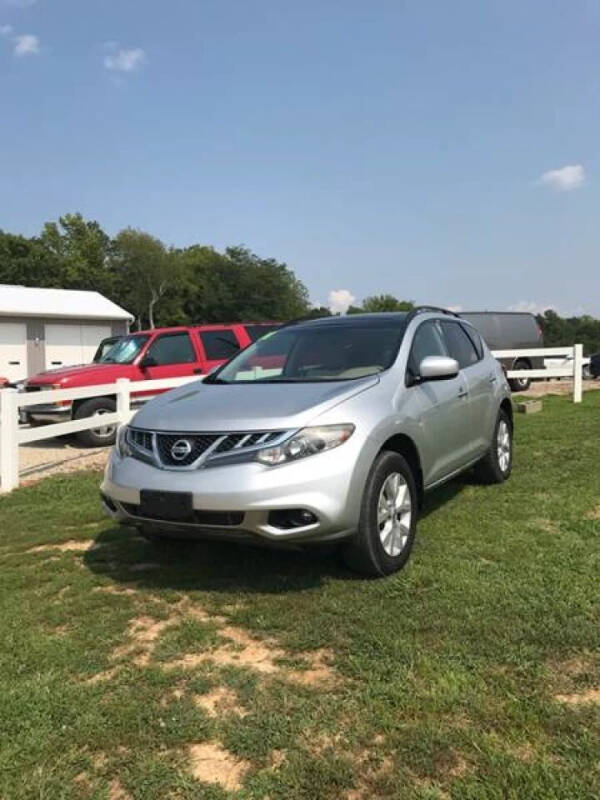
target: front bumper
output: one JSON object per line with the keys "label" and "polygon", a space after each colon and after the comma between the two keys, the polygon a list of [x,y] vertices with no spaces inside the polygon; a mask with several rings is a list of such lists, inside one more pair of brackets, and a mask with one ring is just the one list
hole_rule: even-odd
{"label": "front bumper", "polygon": [[33,406],[29,406],[20,410],[20,422],[25,423],[31,420],[38,422],[61,422],[68,421],[71,417],[71,404],[67,405],[49,404],[38,404]]}
{"label": "front bumper", "polygon": [[[193,537],[216,536],[225,539],[260,539],[275,542],[325,542],[348,537],[357,530],[366,472],[362,470],[361,445],[358,437],[354,437],[336,449],[288,464],[271,467],[252,462],[207,467],[196,470],[176,472],[158,468],[130,457],[120,458],[113,448],[101,487],[105,512],[121,523],[132,524],[175,534],[183,533]],[[142,489],[165,491],[191,492],[194,512],[241,512],[239,524],[214,525],[191,522],[173,522],[139,517],[140,493]],[[316,523],[290,529],[274,526],[268,518],[271,511],[298,508],[312,512],[318,518]]]}

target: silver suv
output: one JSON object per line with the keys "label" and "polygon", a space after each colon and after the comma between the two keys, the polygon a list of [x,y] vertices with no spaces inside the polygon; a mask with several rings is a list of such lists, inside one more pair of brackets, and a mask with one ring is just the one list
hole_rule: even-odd
{"label": "silver suv", "polygon": [[473,326],[441,308],[422,307],[410,312],[326,318],[289,324],[255,342],[201,382],[186,385],[148,402],[118,434],[101,489],[105,511],[121,522],[138,527],[147,538],[216,536],[225,539],[302,543],[339,542],[348,565],[370,575],[387,575],[402,567],[410,555],[423,494],[473,466],[480,481],[499,484],[509,477],[512,464],[512,415],[510,392],[502,371]]}

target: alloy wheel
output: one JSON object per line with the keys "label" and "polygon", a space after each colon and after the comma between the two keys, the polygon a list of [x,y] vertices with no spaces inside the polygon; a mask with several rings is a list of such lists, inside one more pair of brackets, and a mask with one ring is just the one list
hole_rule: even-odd
{"label": "alloy wheel", "polygon": [[403,475],[397,472],[393,472],[387,476],[380,491],[377,509],[377,521],[381,543],[386,554],[392,557],[398,556],[406,546],[410,533],[412,513],[412,500],[409,487]]}

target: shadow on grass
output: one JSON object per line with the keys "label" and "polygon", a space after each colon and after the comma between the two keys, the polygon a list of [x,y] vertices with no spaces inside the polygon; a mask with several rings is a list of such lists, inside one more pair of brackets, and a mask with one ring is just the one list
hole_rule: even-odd
{"label": "shadow on grass", "polygon": [[[117,527],[103,531],[97,538],[95,547],[85,553],[84,562],[92,572],[104,575],[123,585],[133,584],[152,589],[201,590],[231,593],[242,591],[265,593],[286,593],[317,588],[329,579],[354,580],[366,580],[345,567],[336,548],[310,548],[265,546],[218,540],[167,539],[159,543],[149,542],[132,527]],[[424,519],[457,497],[468,482],[468,478],[460,478],[445,485],[426,497],[420,517]]]}
{"label": "shadow on grass", "polygon": [[286,593],[317,588],[329,577],[350,580],[358,578],[343,566],[337,553],[317,550],[297,550],[269,548],[232,542],[179,540],[170,540],[157,544],[146,541],[134,528],[118,527],[102,532],[96,539],[96,547],[85,553],[84,562],[91,571],[109,577],[119,584],[133,584],[153,589],[202,590],[232,593],[240,591],[266,593]]}

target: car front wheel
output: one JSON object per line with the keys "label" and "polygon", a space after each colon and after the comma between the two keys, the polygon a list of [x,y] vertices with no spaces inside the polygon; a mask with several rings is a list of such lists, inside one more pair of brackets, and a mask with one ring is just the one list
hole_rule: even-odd
{"label": "car front wheel", "polygon": [[359,525],[356,535],[343,547],[342,554],[347,565],[352,569],[367,575],[378,576],[388,575],[402,568],[410,556],[415,536],[418,508],[418,499],[415,481],[411,468],[402,455],[384,450],[376,459],[367,480],[363,496]]}

